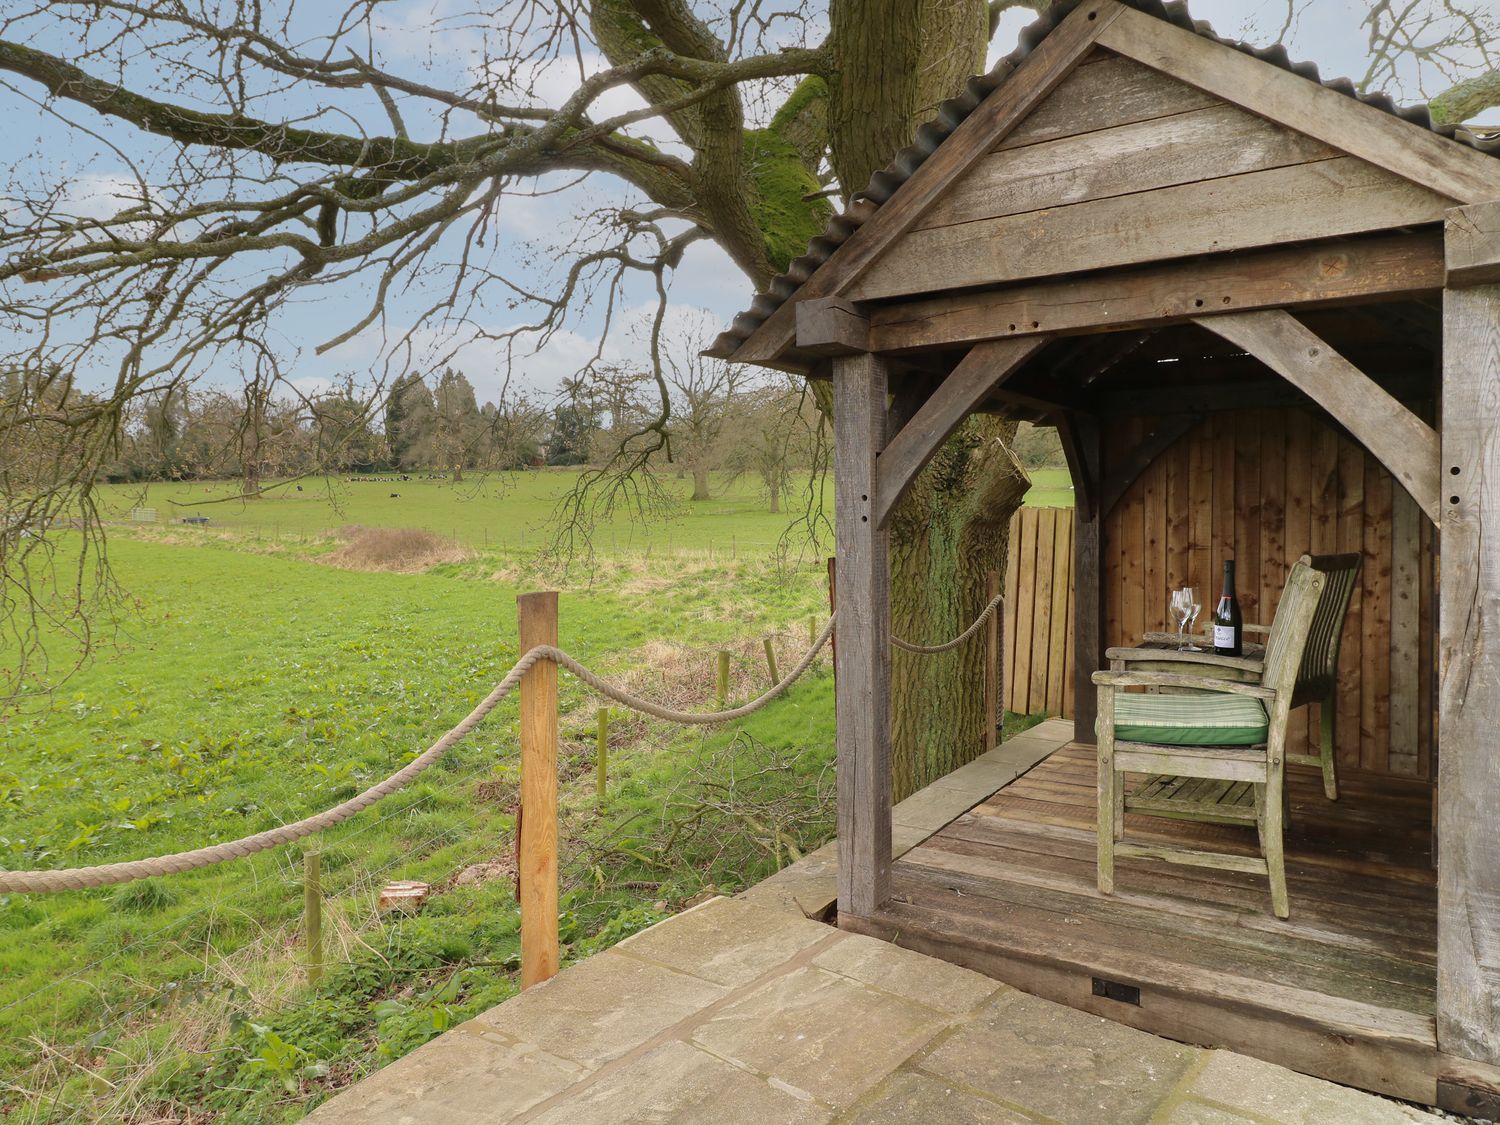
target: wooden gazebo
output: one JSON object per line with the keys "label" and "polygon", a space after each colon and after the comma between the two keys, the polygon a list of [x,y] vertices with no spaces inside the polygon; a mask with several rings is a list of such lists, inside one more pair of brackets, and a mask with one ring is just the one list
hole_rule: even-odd
{"label": "wooden gazebo", "polygon": [[[836,408],[839,923],[965,963],[1039,993],[1175,1038],[1226,1045],[1352,1085],[1469,1111],[1500,1108],[1500,509],[1500,142],[1447,128],[1268,52],[1229,42],[1154,0],[1095,0],[1057,6],[992,73],[974,81],[714,346],[717,355],[832,380]],[[1269,620],[1290,562],[1306,550],[1366,555],[1342,650],[1339,753],[1346,793],[1331,804],[1311,773],[1292,775],[1292,919],[1279,923],[1233,873],[1143,869],[1134,891],[1103,899],[1091,886],[1093,687],[1104,649],[1163,627],[1168,590],[1188,582],[1212,589],[1221,560],[1237,558],[1247,620]],[[974,411],[1002,412],[1058,427],[1075,480],[1075,703],[1077,743],[892,865],[890,820],[888,516],[936,448]]]}

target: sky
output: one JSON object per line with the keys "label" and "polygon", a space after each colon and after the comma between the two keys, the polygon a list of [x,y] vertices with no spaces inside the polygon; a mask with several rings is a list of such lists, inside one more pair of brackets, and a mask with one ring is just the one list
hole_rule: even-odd
{"label": "sky", "polygon": [[[6,128],[1,141],[14,183],[27,177],[59,183],[79,214],[106,214],[133,181],[122,155],[152,166],[166,147],[83,109],[72,112],[84,131],[66,129],[39,108],[38,89],[18,80],[0,90]],[[319,288],[276,317],[271,338],[303,391],[317,391],[348,371],[365,380],[382,371],[387,347],[443,290],[452,277],[435,270],[389,300],[387,321],[320,355],[315,347],[358,320],[370,301],[367,284]],[[460,347],[452,363],[466,372],[482,401],[498,397],[505,381],[544,399],[602,348],[606,360],[639,363],[653,294],[642,278],[622,292],[607,340],[602,303],[577,310],[570,323],[533,354],[517,354],[510,369],[501,345],[483,338]],[[545,288],[566,260],[557,247],[585,225],[588,212],[620,197],[620,184],[597,175],[592,181],[565,189],[563,177],[532,185],[548,194],[507,196],[498,209],[491,252],[526,287]],[[386,68],[437,85],[471,80],[484,46],[483,31],[450,0],[391,0],[383,5],[371,48]],[[678,335],[692,326],[727,323],[753,296],[750,284],[725,254],[710,242],[692,245],[669,282]],[[1319,63],[1325,78],[1360,75],[1365,70],[1364,5],[1356,0],[1310,0],[1290,36],[1291,55]],[[1195,0],[1193,15],[1212,24],[1219,33],[1261,42],[1274,38],[1285,12],[1285,0]],[[79,49],[76,29],[45,15],[19,23],[23,40],[68,56]],[[576,69],[553,61],[537,69],[533,83],[541,101],[556,105],[576,88]],[[488,297],[473,318],[489,335],[532,320],[535,315]],[[440,326],[417,333],[416,363],[420,368],[446,353],[457,337]],[[992,43],[992,62],[1010,51],[1031,13],[1010,12]],[[401,101],[414,136],[430,135],[439,125],[409,99]],[[623,111],[640,104],[628,90],[608,93],[598,113]],[[374,127],[385,127],[384,112],[356,95],[347,104]],[[306,111],[293,91],[266,101],[290,117]],[[821,36],[816,12],[811,27],[782,29],[783,43]],[[303,8],[297,33],[309,32],[332,7]],[[664,126],[651,122],[644,130],[669,148],[674,144]],[[80,372],[82,382],[111,379],[113,370],[101,362],[98,372]],[[1415,73],[1411,73],[1400,100],[1421,100]],[[210,381],[238,382],[236,371],[212,371]],[[138,70],[125,76],[128,83],[153,81],[154,76]],[[585,67],[599,66],[598,58],[585,52]]]}

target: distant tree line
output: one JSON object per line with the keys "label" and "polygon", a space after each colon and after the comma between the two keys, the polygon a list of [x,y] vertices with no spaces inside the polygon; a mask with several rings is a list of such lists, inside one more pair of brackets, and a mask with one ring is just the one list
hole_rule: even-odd
{"label": "distant tree line", "polygon": [[[265,482],[314,473],[439,472],[457,482],[470,472],[604,463],[634,433],[647,428],[660,406],[660,388],[654,377],[635,367],[601,365],[587,378],[566,380],[552,402],[539,406],[512,393],[499,405],[479,401],[471,381],[452,367],[433,377],[407,376],[374,396],[348,376],[322,392],[306,395],[251,379],[232,390],[178,385],[136,398],[118,426],[111,455],[101,462],[98,479],[121,482],[239,479],[246,497],[259,496]],[[823,439],[821,416],[803,387],[701,356],[695,338],[666,349],[664,370],[674,413],[669,426],[672,466],[691,483],[691,500],[710,500],[715,484],[748,477],[757,483],[771,511],[779,511],[794,479],[815,467]],[[36,429],[32,442],[0,451],[0,474],[26,478],[33,489],[47,476],[65,474],[72,420],[107,406],[102,399],[78,390],[66,372],[53,370],[37,376],[11,370],[0,372],[0,408],[57,418],[50,440]]]}

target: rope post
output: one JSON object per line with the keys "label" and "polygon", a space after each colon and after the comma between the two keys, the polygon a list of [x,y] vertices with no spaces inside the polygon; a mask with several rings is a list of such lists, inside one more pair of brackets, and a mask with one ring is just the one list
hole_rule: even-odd
{"label": "rope post", "polygon": [[[830,615],[836,614],[837,608],[836,569],[837,557],[829,557],[827,561],[828,585],[828,596]],[[837,648],[837,636],[836,632],[830,640],[830,649],[835,688],[837,684],[838,667]]]}
{"label": "rope post", "polygon": [[[997,728],[1003,721],[1002,703],[999,692],[1000,680],[1000,624],[1003,613],[1003,602],[990,616],[986,624],[985,673],[985,708],[984,747],[985,751],[995,750],[997,743]],[[989,570],[986,579],[986,604],[992,603],[1000,593],[1000,577],[997,571]]]}
{"label": "rope post", "polygon": [[723,710],[727,702],[729,681],[731,654],[725,650],[719,650],[717,654],[717,665],[716,710]]}
{"label": "rope post", "polygon": [[762,640],[768,669],[769,678],[771,686],[775,686],[780,681],[773,642],[769,636]]}
{"label": "rope post", "polygon": [[610,708],[601,706],[596,712],[596,793],[598,806],[602,812],[606,799],[607,785],[608,731],[610,719]]}
{"label": "rope post", "polygon": [[322,923],[321,864],[321,852],[314,847],[304,852],[304,933],[307,949],[306,979],[309,985],[315,984],[323,977],[324,959]]}
{"label": "rope post", "polygon": [[[523,676],[520,683],[521,811],[518,852],[519,901],[521,916],[521,983],[523,990],[553,977],[559,969],[557,819],[558,671],[555,661],[539,660]],[[558,593],[550,591],[520,595],[517,600],[519,647],[523,655],[539,645],[558,645]]]}

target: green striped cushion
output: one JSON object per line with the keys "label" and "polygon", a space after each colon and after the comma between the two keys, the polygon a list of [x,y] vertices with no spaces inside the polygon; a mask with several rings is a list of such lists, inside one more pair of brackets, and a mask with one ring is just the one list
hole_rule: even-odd
{"label": "green striped cushion", "polygon": [[1244,746],[1267,742],[1268,718],[1264,706],[1253,697],[1226,694],[1198,695],[1118,693],[1115,697],[1115,735],[1118,740],[1182,746]]}

